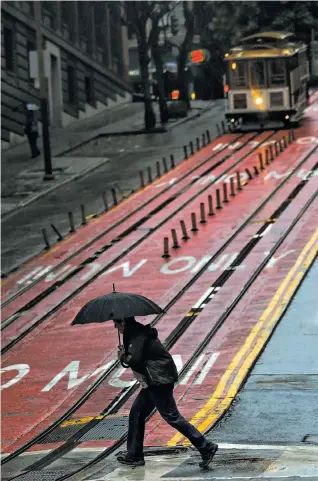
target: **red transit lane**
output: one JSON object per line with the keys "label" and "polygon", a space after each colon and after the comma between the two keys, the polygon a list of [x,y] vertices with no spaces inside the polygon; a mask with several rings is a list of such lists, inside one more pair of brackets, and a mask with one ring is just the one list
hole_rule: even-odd
{"label": "red transit lane", "polygon": [[[111,360],[116,344],[116,334],[112,326],[108,324],[104,326],[68,327],[73,317],[65,306],[46,331],[35,330],[32,334],[32,340],[28,337],[4,357],[6,366],[21,363],[32,366],[32,376],[26,375],[21,380],[4,391],[5,412],[10,413],[13,408],[16,416],[8,416],[2,439],[10,446],[10,439],[17,438],[24,434],[30,435],[41,430],[55,417],[60,406],[65,410],[68,404],[86,390],[91,381],[89,377],[96,368]],[[252,181],[264,187],[252,190],[252,183],[232,202],[197,234],[195,249],[191,243],[183,246],[183,257],[199,253],[198,261],[202,258],[202,254],[211,255],[223,244],[224,240],[242,220],[238,218],[239,207],[244,205],[246,210],[242,212],[242,217],[247,218],[247,208],[252,212],[256,207],[280,181],[275,176],[268,181],[265,175],[257,177]],[[160,279],[161,269],[166,263],[161,257],[161,251],[152,252],[151,245],[147,250],[143,249],[141,255],[151,256],[152,267],[141,273],[138,280],[140,291],[163,305],[190,279],[193,274],[184,272],[165,275]],[[283,157],[289,155],[288,149],[273,165],[278,176],[284,174],[291,164],[286,165]],[[120,279],[124,290],[131,290],[132,283],[130,279],[123,279],[121,274],[113,273],[115,282]],[[103,286],[104,278],[94,282],[93,293],[88,298],[98,295],[97,289],[108,290]],[[297,155],[305,155],[313,146],[298,146]],[[59,374],[70,362],[74,362],[62,380]],[[82,298],[80,303],[69,308],[76,311],[83,303]],[[153,279],[155,272],[156,286],[149,285],[149,279]],[[9,377],[13,374],[9,371],[4,377],[3,384]],[[41,406],[41,413],[34,408],[39,402]],[[77,371],[78,366],[77,360],[81,360],[80,372]],[[67,375],[71,374],[71,382],[68,382]],[[67,386],[72,390],[70,397]],[[32,413],[23,417],[24,412]],[[19,405],[14,405],[17,398]],[[27,440],[22,438],[19,443]],[[267,176],[271,173],[269,168]],[[89,352],[86,345],[90,346]],[[109,282],[113,282],[113,277]]]}
{"label": "red transit lane", "polygon": [[[193,176],[191,175],[170,186],[167,191],[162,193],[159,197],[150,202],[145,206],[140,206],[138,212],[103,236],[82,251],[75,255],[69,262],[54,273],[46,275],[44,279],[39,281],[16,299],[12,302],[2,308],[2,312],[3,320],[13,315],[17,310],[22,308],[31,300],[53,285],[57,281],[61,282],[66,277],[74,270],[78,268],[84,260],[88,259],[116,239],[123,233],[130,228],[153,212],[159,206],[163,204],[193,183]],[[233,152],[231,148],[226,148],[223,152],[216,152],[212,160],[200,167],[196,168],[193,174],[197,176],[203,175],[206,170],[219,162],[223,158]],[[52,252],[53,260],[46,255],[46,261],[47,265],[41,265],[40,273],[49,268],[51,263],[56,261],[56,255]],[[87,265],[87,270],[91,270],[95,273],[96,262]],[[90,230],[86,228],[86,241],[89,242],[91,238]],[[231,158],[225,163],[224,168],[231,164]],[[19,281],[21,284],[21,279],[29,282],[23,272],[23,276]],[[120,242],[127,241],[127,237],[117,243],[121,246]],[[246,137],[246,141],[252,138],[252,134]],[[134,200],[132,200],[131,211],[134,207]],[[107,251],[107,254],[114,249],[110,247]],[[106,220],[110,213],[104,215]],[[75,242],[74,251],[78,248]],[[143,193],[146,197],[146,192],[140,192]],[[119,217],[120,212],[116,213]]]}
{"label": "red transit lane", "polygon": [[[209,145],[193,155],[189,160],[181,163],[174,169],[170,171],[159,179],[134,194],[107,213],[103,214],[98,218],[92,220],[89,225],[78,229],[76,233],[70,235],[61,243],[56,244],[51,250],[36,257],[24,265],[15,273],[9,276],[9,278],[1,281],[2,289],[2,302],[5,302],[11,296],[24,288],[32,279],[36,280],[39,277],[50,271],[64,259],[72,254],[73,252],[85,247],[88,242],[98,236],[103,234],[105,230],[112,229],[119,219],[123,219],[134,211],[137,211],[144,208],[145,203],[164,192],[169,190],[184,176],[190,175],[191,171],[207,160],[210,156],[218,154],[221,145],[230,144],[227,154],[240,147],[245,139],[252,138],[252,134],[243,136],[236,134],[228,134],[219,139],[215,139]],[[235,143],[236,139],[240,139],[239,143]]]}
{"label": "red transit lane", "polygon": [[[31,326],[38,322],[41,318],[80,289],[99,273],[103,273],[109,265],[108,273],[116,270],[116,265],[111,265],[120,255],[125,257],[116,263],[127,263],[126,256],[135,257],[135,253],[143,249],[144,245],[152,246],[156,245],[162,250],[162,239],[179,220],[189,218],[193,209],[198,210],[197,205],[206,200],[207,188],[212,187],[213,181],[224,174],[224,168],[223,164],[213,170],[213,175],[208,184],[205,178],[190,186],[186,191],[182,193],[173,201],[143,224],[142,228],[127,235],[122,241],[116,242],[112,249],[105,251],[99,256],[98,261],[89,264],[79,273],[41,300],[35,306],[24,312],[12,324],[5,328],[2,335],[3,341],[3,346],[5,346]],[[227,171],[227,177],[235,172],[236,168],[230,169],[233,164],[240,162],[240,168],[243,172],[246,167],[252,168],[255,161],[255,153],[248,155],[252,147],[248,144],[238,152],[233,153]],[[48,281],[42,281],[26,292],[24,297],[29,296],[38,290],[38,296],[42,291],[42,284]],[[86,252],[81,252],[73,260],[74,267],[87,259]],[[264,133],[259,138],[259,142],[268,138],[268,134]],[[128,259],[129,264],[125,264],[129,270],[133,264]],[[241,163],[240,160],[243,155],[247,156]],[[28,302],[32,302],[34,297],[30,297]],[[85,290],[90,288],[89,284]],[[199,196],[197,192],[202,192]],[[81,291],[77,296],[81,296]],[[42,325],[46,325],[46,320]]]}

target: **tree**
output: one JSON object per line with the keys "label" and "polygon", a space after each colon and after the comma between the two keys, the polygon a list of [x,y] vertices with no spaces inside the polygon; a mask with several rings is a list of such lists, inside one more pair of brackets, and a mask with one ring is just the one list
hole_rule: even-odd
{"label": "tree", "polygon": [[156,124],[156,119],[152,104],[151,94],[150,90],[149,71],[150,56],[149,55],[149,42],[148,44],[149,35],[147,29],[147,25],[154,7],[154,2],[142,1],[126,1],[122,3],[122,14],[121,19],[123,24],[131,27],[132,31],[136,34],[137,41],[141,81],[142,81],[144,91],[145,121],[145,129],[148,131],[154,128]]}
{"label": "tree", "polygon": [[186,75],[186,66],[189,52],[192,46],[195,28],[195,9],[196,11],[195,2],[191,2],[195,4],[192,8],[188,1],[182,1],[183,11],[185,23],[186,33],[182,43],[179,49],[179,53],[177,62],[178,72],[178,82],[180,90],[180,100],[185,100],[189,109],[190,107],[190,102],[188,89]]}
{"label": "tree", "polygon": [[164,93],[163,70],[163,65],[159,43],[160,26],[159,25],[161,18],[173,8],[173,2],[139,1],[126,1],[122,3],[122,24],[129,26],[136,35],[138,47],[139,62],[141,79],[144,90],[145,118],[145,127],[148,131],[154,128],[156,123],[156,119],[152,104],[149,76],[150,50],[156,66],[159,97],[159,102],[161,121],[163,123],[167,121],[167,105]]}

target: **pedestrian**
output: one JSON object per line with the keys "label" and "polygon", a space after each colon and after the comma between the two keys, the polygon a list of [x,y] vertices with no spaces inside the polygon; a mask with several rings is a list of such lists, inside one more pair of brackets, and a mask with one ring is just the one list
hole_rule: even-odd
{"label": "pedestrian", "polygon": [[129,416],[129,424],[126,455],[118,456],[118,461],[123,464],[133,466],[141,466],[145,465],[143,449],[145,426],[145,421],[155,407],[158,410],[163,419],[188,439],[200,452],[202,459],[199,467],[207,467],[218,449],[218,445],[208,441],[195,427],[185,420],[178,410],[173,394],[174,385],[178,379],[178,372],[172,357],[159,340],[157,330],[149,325],[144,325],[137,322],[134,317],[121,320],[114,320],[115,326],[123,336],[123,346],[119,345],[118,357],[123,367],[130,367],[142,387],[133,404]]}
{"label": "pedestrian", "polygon": [[22,113],[26,116],[24,132],[27,136],[30,147],[31,153],[31,157],[35,158],[40,155],[40,151],[37,146],[38,132],[38,125],[37,121],[38,113],[38,106],[34,104],[29,104],[23,103],[16,106],[18,107],[13,108],[13,112],[17,112]]}
{"label": "pedestrian", "polygon": [[37,146],[38,132],[38,127],[37,122],[34,115],[34,110],[28,110],[27,108],[26,115],[26,122],[24,131],[27,136],[31,151],[31,154],[32,158],[36,158],[40,155],[40,151]]}

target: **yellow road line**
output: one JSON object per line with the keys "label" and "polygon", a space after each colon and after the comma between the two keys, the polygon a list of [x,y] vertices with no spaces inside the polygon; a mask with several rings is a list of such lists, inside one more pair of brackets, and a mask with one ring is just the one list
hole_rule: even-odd
{"label": "yellow road line", "polygon": [[64,422],[58,427],[63,428],[73,425],[77,425],[86,424],[93,420],[101,420],[107,417],[108,418],[115,418],[122,417],[122,415],[117,413],[115,414],[105,415],[91,416],[75,419],[71,419]]}
{"label": "yellow road line", "polygon": [[[198,430],[203,431],[228,407],[237,392],[239,386],[242,380],[248,371],[248,358],[253,361],[256,355],[263,346],[270,333],[269,328],[275,321],[277,321],[289,302],[298,285],[315,256],[318,250],[318,243],[314,245],[318,237],[318,229],[317,229],[304,248],[293,266],[281,284],[264,312],[250,333],[242,347],[231,362],[221,379],[215,391],[212,396],[202,409],[192,418],[191,424],[196,424],[201,421]],[[257,341],[256,345],[243,364],[220,405],[216,407],[212,413],[211,410],[219,400],[231,376],[244,357],[247,353],[258,334],[264,328],[264,324],[267,330],[263,336]],[[168,442],[168,446],[176,446],[184,437],[178,433]],[[297,274],[287,290],[283,298],[281,299],[282,294],[300,266],[302,267],[301,271]],[[266,322],[272,311],[279,305],[267,323]]]}

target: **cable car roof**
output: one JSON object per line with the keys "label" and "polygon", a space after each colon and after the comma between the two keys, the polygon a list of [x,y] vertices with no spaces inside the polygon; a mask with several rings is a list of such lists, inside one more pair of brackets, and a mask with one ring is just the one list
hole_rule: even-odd
{"label": "cable car roof", "polygon": [[244,38],[241,45],[239,45],[231,49],[225,56],[227,60],[252,59],[262,58],[289,57],[301,50],[306,50],[307,46],[302,42],[298,42],[294,40],[294,34],[287,32],[261,32]]}

